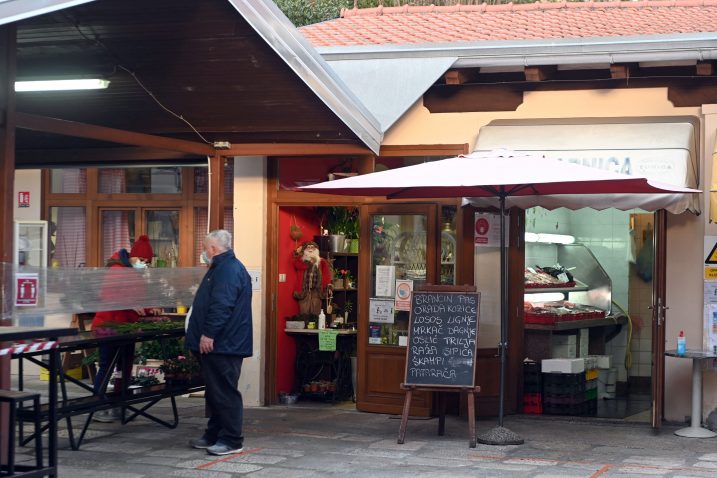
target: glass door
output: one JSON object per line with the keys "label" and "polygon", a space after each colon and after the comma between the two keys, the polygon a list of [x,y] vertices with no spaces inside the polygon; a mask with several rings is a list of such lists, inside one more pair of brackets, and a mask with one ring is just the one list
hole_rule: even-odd
{"label": "glass door", "polygon": [[[369,254],[362,261],[367,269],[363,283],[359,316],[359,388],[356,407],[360,410],[399,414],[403,406],[404,392],[399,388],[404,379],[409,311],[394,309],[397,285],[402,288],[408,284],[415,289],[426,284],[435,284],[438,258],[436,209],[435,205],[401,205],[367,206],[368,217],[365,221],[362,250],[368,250]],[[427,415],[430,411],[430,398],[427,393],[413,401],[412,414]]]}

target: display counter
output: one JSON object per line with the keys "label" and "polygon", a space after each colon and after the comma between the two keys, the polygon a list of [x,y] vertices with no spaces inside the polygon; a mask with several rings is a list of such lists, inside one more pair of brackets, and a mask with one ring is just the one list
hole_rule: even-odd
{"label": "display counter", "polygon": [[[537,361],[555,357],[550,344],[554,342],[553,335],[584,335],[581,340],[575,340],[576,347],[563,352],[568,358],[590,354],[605,354],[605,344],[620,332],[622,325],[627,322],[627,314],[612,302],[612,281],[590,250],[584,244],[554,244],[546,247],[554,248],[556,261],[563,269],[553,267],[525,266],[524,310],[525,346],[526,356]],[[588,351],[580,349],[588,346]]]}

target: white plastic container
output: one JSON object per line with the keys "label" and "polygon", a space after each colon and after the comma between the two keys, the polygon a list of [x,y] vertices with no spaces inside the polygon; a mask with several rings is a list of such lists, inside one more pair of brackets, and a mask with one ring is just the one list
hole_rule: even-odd
{"label": "white plastic container", "polygon": [[326,317],[323,309],[322,308],[318,317],[318,328],[321,329],[325,329],[326,327]]}

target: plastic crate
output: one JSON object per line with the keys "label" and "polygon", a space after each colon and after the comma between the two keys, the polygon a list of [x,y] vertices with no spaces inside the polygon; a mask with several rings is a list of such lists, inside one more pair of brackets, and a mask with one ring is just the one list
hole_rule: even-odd
{"label": "plastic crate", "polygon": [[523,392],[527,394],[530,393],[542,393],[542,374],[540,370],[540,364],[533,362],[524,362],[523,367]]}
{"label": "plastic crate", "polygon": [[523,395],[523,413],[528,414],[543,414],[543,408],[542,395],[538,393],[527,393]]}
{"label": "plastic crate", "polygon": [[597,412],[597,400],[587,400],[579,403],[571,404],[557,404],[544,402],[543,407],[543,414],[559,415],[582,416],[594,416]]}

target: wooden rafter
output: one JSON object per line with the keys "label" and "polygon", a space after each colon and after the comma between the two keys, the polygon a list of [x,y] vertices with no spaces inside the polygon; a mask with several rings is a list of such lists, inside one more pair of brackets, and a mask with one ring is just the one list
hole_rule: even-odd
{"label": "wooden rafter", "polygon": [[525,66],[524,71],[526,81],[544,81],[552,78],[555,74],[557,70],[556,66],[549,65],[547,66]]}
{"label": "wooden rafter", "polygon": [[699,76],[712,76],[714,73],[714,67],[712,61],[701,61],[696,63],[696,74]]}

